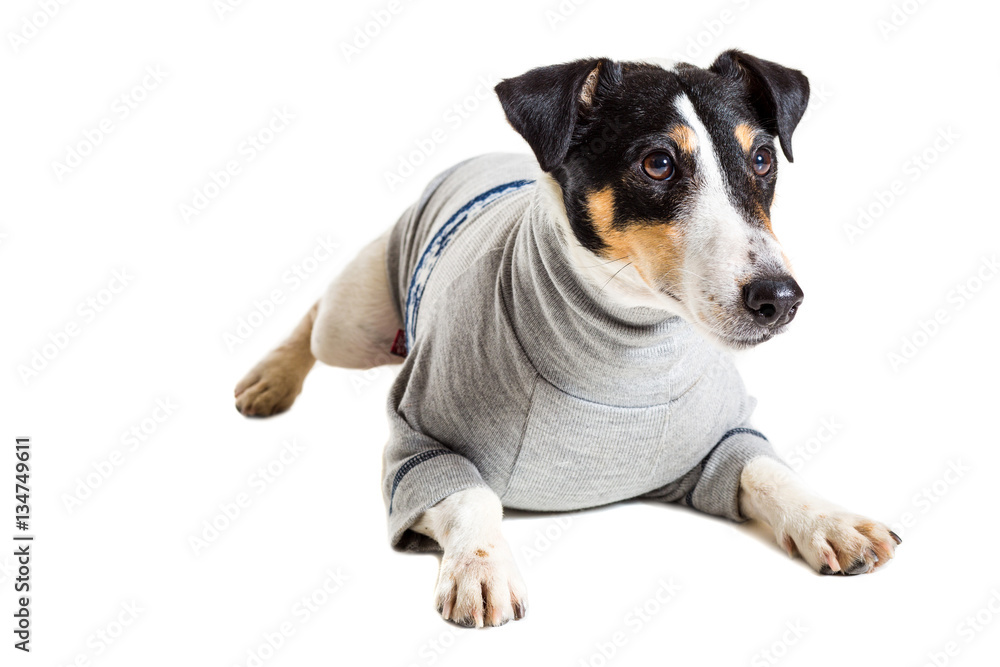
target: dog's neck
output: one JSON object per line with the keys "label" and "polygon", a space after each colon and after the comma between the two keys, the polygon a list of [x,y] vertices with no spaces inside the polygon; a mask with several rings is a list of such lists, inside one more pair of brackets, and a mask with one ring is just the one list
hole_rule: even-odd
{"label": "dog's neck", "polygon": [[706,341],[683,319],[667,310],[644,304],[642,293],[622,289],[611,292],[590,267],[601,260],[581,248],[575,252],[573,238],[566,238],[558,208],[552,206],[544,187],[538,188],[509,252],[509,273],[504,271],[504,292],[508,294],[508,312],[523,349],[537,371],[559,389],[593,402],[633,407],[653,405],[689,386],[708,364],[717,361],[718,353],[705,351]]}
{"label": "dog's neck", "polygon": [[537,179],[539,197],[538,204],[543,210],[545,216],[554,224],[563,242],[562,249],[566,264],[582,282],[595,288],[602,299],[612,306],[624,309],[649,309],[660,312],[667,316],[678,315],[684,318],[685,314],[683,307],[662,294],[650,288],[627,258],[602,258],[581,245],[573,233],[564,201],[564,193],[561,185],[551,174],[541,172]]}

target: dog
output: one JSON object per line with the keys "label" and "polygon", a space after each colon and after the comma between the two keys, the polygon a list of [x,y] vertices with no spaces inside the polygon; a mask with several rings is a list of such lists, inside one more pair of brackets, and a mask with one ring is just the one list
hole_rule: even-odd
{"label": "dog", "polygon": [[387,364],[387,350],[402,365],[389,396],[390,441],[383,456],[383,486],[391,545],[398,550],[443,550],[434,601],[444,619],[468,626],[497,626],[525,616],[527,592],[501,528],[503,507],[560,512],[640,497],[675,502],[739,521],[754,519],[770,525],[779,544],[822,574],[870,573],[892,559],[901,540],[884,524],[846,511],[809,491],[749,421],[755,402],[747,396],[727,349],[753,347],[786,330],[804,299],[768,217],[779,169],[778,148],[792,162],[792,135],[809,101],[809,80],[799,71],[731,49],[705,70],[692,65],[591,59],[538,68],[498,84],[495,90],[509,123],[525,139],[534,156],[488,155],[468,160],[439,175],[391,229],[361,251],[289,336],[236,385],[236,407],[245,416],[269,416],[290,408],[315,360],[347,369]]}

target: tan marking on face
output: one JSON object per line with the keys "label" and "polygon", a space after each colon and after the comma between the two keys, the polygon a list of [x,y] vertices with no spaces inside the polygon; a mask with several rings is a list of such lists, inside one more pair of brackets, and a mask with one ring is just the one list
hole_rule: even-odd
{"label": "tan marking on face", "polygon": [[685,246],[682,232],[678,225],[665,221],[661,224],[646,224],[634,225],[622,230],[613,228],[615,212],[613,191],[609,187],[589,193],[587,199],[588,207],[595,230],[606,246],[600,255],[610,260],[622,260],[631,262],[645,282],[654,289],[662,287],[676,293],[675,287],[683,278],[682,271]]}
{"label": "tan marking on face", "polygon": [[749,154],[753,144],[756,132],[753,128],[746,124],[742,123],[734,127],[734,134],[741,146],[744,152]]}
{"label": "tan marking on face", "polygon": [[757,203],[756,208],[756,214],[758,218],[764,225],[768,232],[774,237],[774,233],[772,227],[770,218],[768,214],[760,203]]}
{"label": "tan marking on face", "polygon": [[697,148],[698,142],[697,136],[693,129],[686,125],[679,124],[674,126],[669,130],[668,135],[676,144],[681,151],[689,154],[693,154]]}
{"label": "tan marking on face", "polygon": [[482,558],[486,558],[489,554],[485,550],[481,549],[477,549],[475,553],[478,557]]}
{"label": "tan marking on face", "polygon": [[606,188],[588,193],[587,200],[590,216],[598,230],[611,228],[614,218],[614,196],[611,187]]}

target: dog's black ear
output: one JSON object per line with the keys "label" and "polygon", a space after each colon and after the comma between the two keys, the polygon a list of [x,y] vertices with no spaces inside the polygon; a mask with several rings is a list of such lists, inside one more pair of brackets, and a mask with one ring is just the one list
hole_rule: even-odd
{"label": "dog's black ear", "polygon": [[522,75],[501,81],[495,89],[507,118],[514,129],[527,141],[543,170],[549,173],[563,162],[569,149],[574,128],[581,111],[591,104],[600,79],[613,76],[613,63],[606,59],[588,59],[533,69]]}
{"label": "dog's black ear", "polygon": [[745,84],[750,102],[766,129],[778,135],[782,150],[789,161],[793,161],[791,135],[805,111],[809,96],[809,81],[801,71],[788,68],[773,62],[757,58],[737,50],[730,50],[720,54],[709,70],[721,75],[740,79]]}

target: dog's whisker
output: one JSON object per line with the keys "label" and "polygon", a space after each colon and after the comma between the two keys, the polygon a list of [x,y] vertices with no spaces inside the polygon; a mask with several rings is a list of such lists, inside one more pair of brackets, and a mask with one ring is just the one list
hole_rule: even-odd
{"label": "dog's whisker", "polygon": [[592,265],[585,266],[580,268],[595,268],[609,264],[627,259],[627,255],[622,257],[618,258]]}
{"label": "dog's whisker", "polygon": [[708,279],[703,276],[683,267],[673,267],[667,271],[664,275],[669,275],[675,271],[679,271],[690,274],[708,283]]}
{"label": "dog's whisker", "polygon": [[607,282],[606,281],[600,290],[601,294],[611,281],[618,275],[626,268],[632,264],[632,262],[629,262],[623,266],[610,277]]}

